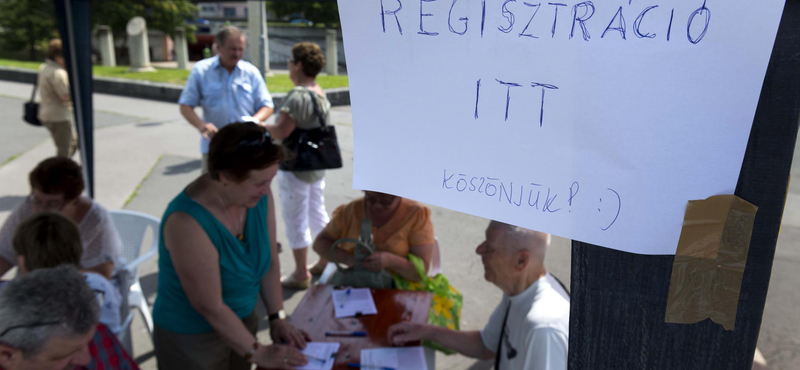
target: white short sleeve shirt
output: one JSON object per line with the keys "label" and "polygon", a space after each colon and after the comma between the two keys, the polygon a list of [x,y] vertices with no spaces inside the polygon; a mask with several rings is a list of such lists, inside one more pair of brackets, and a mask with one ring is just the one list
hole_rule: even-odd
{"label": "white short sleeve shirt", "polygon": [[519,295],[511,297],[505,295],[480,334],[485,347],[493,351],[497,351],[505,315],[508,309],[508,316],[501,348],[499,370],[556,370],[567,369],[569,318],[570,305],[568,295],[550,274],[538,280]]}

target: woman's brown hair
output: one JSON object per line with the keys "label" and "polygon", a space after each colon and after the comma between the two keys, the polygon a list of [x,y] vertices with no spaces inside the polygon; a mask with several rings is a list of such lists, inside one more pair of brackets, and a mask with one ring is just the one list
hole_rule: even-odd
{"label": "woman's brown hair", "polygon": [[317,44],[309,42],[301,42],[294,45],[292,49],[292,56],[295,62],[302,62],[302,70],[305,75],[312,78],[317,76],[325,65],[325,58],[320,48]]}
{"label": "woman's brown hair", "polygon": [[37,189],[47,194],[63,194],[66,201],[69,201],[77,198],[84,191],[84,181],[81,167],[75,162],[68,158],[60,157],[53,157],[40,162],[29,175],[29,182],[32,189]]}
{"label": "woman's brown hair", "polygon": [[273,142],[269,132],[262,126],[252,123],[233,123],[222,128],[213,137],[209,145],[208,160],[208,170],[212,179],[219,180],[219,174],[224,172],[226,176],[237,182],[241,182],[247,179],[251,170],[260,170],[285,160],[288,156],[287,150],[282,146]]}
{"label": "woman's brown hair", "polygon": [[57,57],[63,57],[63,48],[61,39],[53,39],[49,41],[47,49],[47,58],[53,60]]}
{"label": "woman's brown hair", "polygon": [[26,271],[32,271],[37,269],[57,267],[63,264],[69,264],[80,268],[80,262],[83,250],[79,231],[76,225],[63,215],[53,212],[40,212],[25,219],[17,228],[12,241],[14,252],[23,257]]}

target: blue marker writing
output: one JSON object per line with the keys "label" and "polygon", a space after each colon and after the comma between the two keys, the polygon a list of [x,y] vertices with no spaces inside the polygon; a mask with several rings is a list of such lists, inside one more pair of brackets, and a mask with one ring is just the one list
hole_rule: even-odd
{"label": "blue marker writing", "polygon": [[343,309],[348,297],[349,297],[351,293],[351,289],[349,288],[348,288],[345,293],[345,295],[339,307]]}

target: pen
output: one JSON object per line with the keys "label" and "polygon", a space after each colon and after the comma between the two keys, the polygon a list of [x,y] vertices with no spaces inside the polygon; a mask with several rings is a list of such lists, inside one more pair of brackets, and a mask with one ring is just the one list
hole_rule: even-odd
{"label": "pen", "polygon": [[362,365],[359,363],[347,363],[348,367],[353,368],[371,369],[390,370],[394,370],[396,369],[390,367],[376,366],[366,365]]}
{"label": "pen", "polygon": [[341,302],[340,307],[340,308],[344,308],[345,302],[346,304],[347,299],[350,295],[351,291],[351,288],[348,288],[345,293],[345,295]]}
{"label": "pen", "polygon": [[363,331],[327,331],[329,332],[325,332],[325,336],[344,336],[359,337],[363,337],[367,336],[367,333]]}
{"label": "pen", "polygon": [[322,362],[323,364],[327,362],[327,360],[311,355],[305,354],[305,355],[307,358]]}

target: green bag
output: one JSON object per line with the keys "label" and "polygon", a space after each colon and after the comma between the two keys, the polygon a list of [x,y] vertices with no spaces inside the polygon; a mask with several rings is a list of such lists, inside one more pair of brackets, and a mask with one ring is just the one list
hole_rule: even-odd
{"label": "green bag", "polygon": [[[409,281],[403,278],[398,274],[394,274],[395,285],[398,289],[416,291],[427,291],[433,294],[428,320],[429,324],[447,328],[453,330],[460,330],[460,318],[463,301],[463,296],[458,290],[450,285],[448,279],[440,273],[433,277],[428,277],[425,272],[424,262],[421,258],[409,253],[408,258],[414,266],[421,279],[419,282],[415,282]],[[422,344],[435,350],[437,350],[449,355],[457,353],[455,351],[433,341],[425,340]]]}
{"label": "green bag", "polygon": [[[346,238],[338,240],[331,245],[330,256],[330,260],[336,264],[337,270],[328,282],[329,285],[342,286],[375,288],[380,289],[389,289],[393,288],[393,281],[392,274],[384,269],[378,272],[371,271],[361,266],[361,262],[375,251],[371,232],[372,228],[370,219],[365,217],[362,221],[360,238],[358,240],[350,238]],[[342,268],[340,264],[336,261],[334,252],[340,243],[354,243],[356,246],[354,250],[355,264],[353,268]]]}

